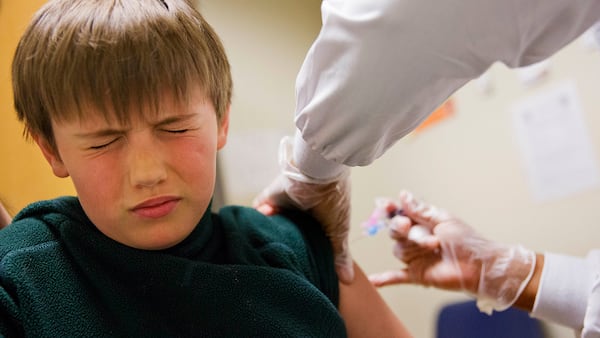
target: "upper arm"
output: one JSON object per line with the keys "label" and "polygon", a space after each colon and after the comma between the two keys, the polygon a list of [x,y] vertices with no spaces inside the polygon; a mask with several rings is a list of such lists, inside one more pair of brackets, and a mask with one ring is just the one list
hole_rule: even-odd
{"label": "upper arm", "polygon": [[1,201],[0,202],[0,229],[8,225],[11,221],[11,217],[10,215],[5,208]]}
{"label": "upper arm", "polygon": [[348,285],[340,283],[340,295],[339,310],[346,324],[347,332],[349,337],[395,337],[397,338],[412,337],[406,328],[393,312],[388,306],[375,288],[370,282],[362,270],[355,263],[355,278],[353,282]]}

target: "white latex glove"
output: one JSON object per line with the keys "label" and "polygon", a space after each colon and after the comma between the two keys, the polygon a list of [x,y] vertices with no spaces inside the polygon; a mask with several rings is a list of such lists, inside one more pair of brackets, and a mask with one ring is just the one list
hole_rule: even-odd
{"label": "white latex glove", "polygon": [[354,277],[353,263],[348,244],[350,216],[350,189],[349,168],[336,177],[328,180],[320,180],[305,176],[297,169],[292,160],[292,139],[285,136],[280,143],[279,160],[282,173],[254,199],[253,206],[262,213],[268,215],[276,213],[281,209],[292,208],[308,211],[311,215],[321,223],[325,232],[332,244],[338,278],[345,283],[350,283]]}
{"label": "white latex glove", "polygon": [[[442,210],[414,199],[411,193],[403,191],[400,195],[400,205],[404,215],[392,218],[390,236],[395,240],[394,255],[407,265],[404,269],[370,276],[370,280],[374,285],[379,286],[402,283],[411,283],[451,290],[463,290],[477,297],[477,305],[481,311],[490,314],[495,310],[502,311],[514,304],[530,280],[535,267],[535,253],[518,245],[506,245],[493,242],[482,237],[466,224]],[[414,229],[417,225],[422,227],[416,236]]]}

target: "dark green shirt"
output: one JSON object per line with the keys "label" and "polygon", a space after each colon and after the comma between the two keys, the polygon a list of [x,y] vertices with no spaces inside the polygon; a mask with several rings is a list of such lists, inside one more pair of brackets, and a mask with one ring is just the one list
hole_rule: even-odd
{"label": "dark green shirt", "polygon": [[337,310],[338,287],[330,244],[317,223],[306,215],[298,213],[283,216],[265,217],[251,208],[225,207],[218,214],[206,212],[192,234],[177,246],[161,251],[138,250],[118,243],[100,233],[86,216],[77,198],[65,197],[59,199],[34,203],[19,213],[10,226],[0,232],[0,335],[8,337],[26,336],[33,337],[341,337],[346,335],[344,324]]}

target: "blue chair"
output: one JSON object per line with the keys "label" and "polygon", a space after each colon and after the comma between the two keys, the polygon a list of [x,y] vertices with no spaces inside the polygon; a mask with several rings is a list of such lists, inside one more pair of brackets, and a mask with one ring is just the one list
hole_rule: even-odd
{"label": "blue chair", "polygon": [[444,306],[440,311],[437,322],[436,333],[436,338],[545,338],[542,323],[538,320],[529,316],[527,312],[514,308],[509,309],[501,312],[494,312],[491,316],[480,312],[476,306],[475,301],[466,301],[464,302],[454,303]]}

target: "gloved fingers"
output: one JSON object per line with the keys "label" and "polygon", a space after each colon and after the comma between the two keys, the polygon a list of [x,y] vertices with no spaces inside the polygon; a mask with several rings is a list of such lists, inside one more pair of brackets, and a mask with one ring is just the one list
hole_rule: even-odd
{"label": "gloved fingers", "polygon": [[455,250],[447,251],[449,248],[445,245],[431,249],[422,246],[410,240],[399,240],[394,247],[394,255],[406,265],[404,271],[407,283],[413,283],[425,286],[433,286],[445,289],[454,290],[468,290],[472,292],[476,291],[479,270],[478,265],[467,257],[463,260],[455,254]]}
{"label": "gloved fingers", "polygon": [[268,201],[269,191],[269,187],[265,187],[257,196],[256,195],[252,202],[252,207],[256,208],[263,204],[270,204]]}
{"label": "gloved fingers", "polygon": [[440,240],[438,237],[431,233],[430,229],[420,225],[415,225],[411,227],[407,238],[412,241],[416,243],[422,247],[429,249],[437,249],[440,245]]}
{"label": "gloved fingers", "polygon": [[331,242],[334,255],[334,259],[339,280],[347,285],[352,282],[354,277],[353,262],[349,248],[349,244],[348,229],[342,224],[338,224],[329,229],[326,228],[326,233]]}
{"label": "gloved fingers", "polygon": [[268,212],[280,209],[293,208],[309,212],[314,218],[320,222],[325,233],[330,240],[334,255],[336,270],[341,281],[349,284],[353,279],[354,275],[353,264],[348,247],[348,239],[350,219],[350,170],[347,168],[334,177],[324,178],[315,178],[304,175],[295,164],[293,160],[293,143],[291,138],[285,137],[281,140],[279,154],[279,162],[281,170],[280,176],[260,195],[254,204],[263,211]]}
{"label": "gloved fingers", "polygon": [[406,251],[400,256],[404,256],[406,265],[404,269],[369,275],[369,278],[372,284],[377,287],[396,284],[416,284],[424,286],[433,286],[439,288],[450,290],[466,290],[470,292],[476,292],[477,281],[476,277],[479,270],[469,264],[466,264],[443,257],[439,251],[425,250],[418,246],[409,244],[401,249]]}
{"label": "gloved fingers", "polygon": [[[306,210],[322,223],[324,229],[331,242],[334,255],[336,270],[340,281],[347,284],[351,283],[354,278],[353,262],[349,250],[348,242],[350,205],[349,204],[349,187],[338,188],[338,182],[320,186],[315,184],[294,181],[290,178],[280,175],[272,184],[263,190],[253,201],[253,207],[265,215],[271,215],[287,208],[295,208]],[[294,194],[296,198],[291,198],[288,194]],[[312,208],[305,207],[315,204]]]}
{"label": "gloved fingers", "polygon": [[417,223],[432,229],[438,224],[451,219],[451,216],[444,210],[428,204],[415,198],[412,193],[405,190],[400,192],[399,197],[403,213]]}
{"label": "gloved fingers", "polygon": [[343,283],[348,284],[354,280],[353,262],[349,250],[350,212],[350,187],[345,181],[340,183],[328,184],[329,187],[324,191],[325,193],[319,198],[319,202],[312,208],[308,210],[315,218],[321,222],[323,228],[331,243],[334,254],[338,276]]}
{"label": "gloved fingers", "polygon": [[257,197],[255,197],[252,203],[253,208],[254,208],[263,214],[268,216],[276,214],[278,211],[277,205],[273,203],[270,197],[271,192],[269,188],[264,189]]}
{"label": "gloved fingers", "polygon": [[389,224],[390,236],[395,239],[402,239],[407,238],[411,227],[413,223],[410,218],[405,216],[397,215],[390,219]]}
{"label": "gloved fingers", "polygon": [[393,255],[401,261],[406,264],[410,264],[416,260],[423,260],[430,257],[435,257],[439,259],[439,250],[432,248],[424,247],[413,241],[407,240],[401,240],[396,242],[393,248]]}
{"label": "gloved fingers", "polygon": [[450,290],[461,290],[460,276],[455,270],[449,269],[449,265],[441,265],[437,266],[433,265],[411,265],[403,269],[397,270],[392,270],[381,273],[372,274],[368,276],[371,283],[376,287],[380,287],[397,284],[418,284],[424,286],[432,286]]}
{"label": "gloved fingers", "polygon": [[255,208],[263,204],[267,204],[272,205],[274,204],[272,200],[273,195],[280,194],[284,192],[284,186],[282,181],[282,177],[283,176],[279,175],[255,197],[251,205]]}
{"label": "gloved fingers", "polygon": [[350,251],[346,248],[347,249],[336,254],[334,259],[336,271],[338,278],[341,282],[345,284],[349,284],[353,281],[354,277],[354,266]]}
{"label": "gloved fingers", "polygon": [[440,243],[440,239],[432,233],[430,229],[419,224],[413,224],[411,220],[407,217],[401,216],[395,216],[390,223],[390,230],[389,234],[391,238],[397,241],[410,241],[419,246],[425,249],[432,250],[439,248]]}
{"label": "gloved fingers", "polygon": [[397,284],[411,283],[407,271],[403,269],[404,270],[392,270],[380,273],[372,274],[368,276],[369,281],[376,287],[380,287]]}
{"label": "gloved fingers", "polygon": [[407,278],[410,282],[429,287],[429,286],[449,290],[466,290],[472,292],[476,290],[477,283],[473,278],[475,269],[469,264],[448,259],[439,255],[423,256],[410,262],[406,267]]}
{"label": "gloved fingers", "polygon": [[254,205],[254,208],[261,213],[266,216],[271,216],[277,214],[279,210],[278,211],[277,207],[268,203],[264,202],[259,204]]}
{"label": "gloved fingers", "polygon": [[275,206],[271,202],[269,198],[270,189],[268,187],[262,190],[253,200],[252,203],[252,207],[256,209],[265,215],[270,215],[274,214]]}
{"label": "gloved fingers", "polygon": [[269,215],[277,213],[283,209],[298,208],[295,202],[291,199],[286,190],[286,186],[290,185],[290,179],[280,174],[274,181],[255,197],[252,203],[253,207],[264,214]]}

